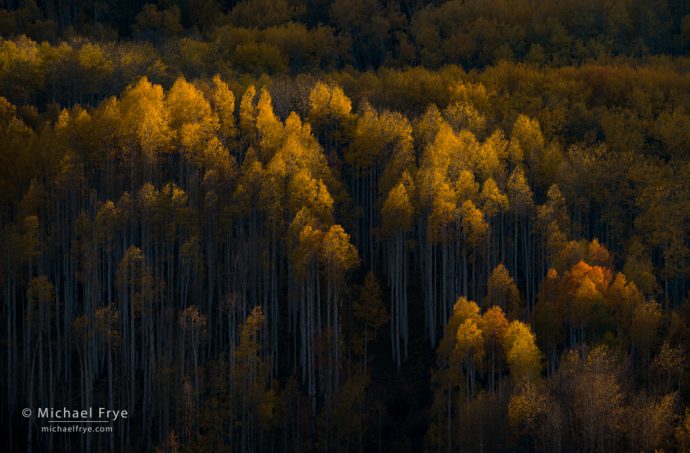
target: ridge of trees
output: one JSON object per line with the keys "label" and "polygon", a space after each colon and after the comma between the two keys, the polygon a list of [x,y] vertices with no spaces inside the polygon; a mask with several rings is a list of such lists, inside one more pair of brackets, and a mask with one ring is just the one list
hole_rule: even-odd
{"label": "ridge of trees", "polygon": [[[421,65],[435,69],[446,64],[459,64],[466,68],[487,67],[503,60],[527,62],[538,65],[564,66],[616,56],[686,55],[690,47],[690,8],[686,2],[671,0],[640,1],[612,0],[516,2],[493,0],[410,1],[350,0],[317,1],[313,0],[246,0],[229,2],[214,0],[180,0],[138,1],[84,0],[69,2],[7,0],[0,11],[0,35],[6,38],[24,35],[36,41],[53,43],[89,40],[111,45],[118,41],[135,44],[143,55],[151,54],[151,46],[184,62],[188,72],[200,66],[227,65],[238,71],[258,74],[309,71],[351,66],[360,70]],[[208,68],[209,75],[225,68]]]}

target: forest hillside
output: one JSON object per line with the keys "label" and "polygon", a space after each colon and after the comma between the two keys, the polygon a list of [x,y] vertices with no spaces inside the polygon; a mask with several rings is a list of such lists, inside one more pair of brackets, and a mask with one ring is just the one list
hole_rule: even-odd
{"label": "forest hillside", "polygon": [[[408,451],[641,452],[690,451],[690,2],[675,0],[397,0],[159,0],[6,0],[0,3],[0,400],[1,436],[7,452]],[[111,432],[50,433],[39,408],[127,410],[127,417],[108,421]]]}

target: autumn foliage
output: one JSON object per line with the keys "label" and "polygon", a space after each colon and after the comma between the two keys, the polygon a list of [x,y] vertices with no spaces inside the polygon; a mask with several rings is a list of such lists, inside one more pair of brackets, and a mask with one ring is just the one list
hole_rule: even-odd
{"label": "autumn foliage", "polygon": [[[234,2],[174,0],[156,2],[6,2],[0,13],[0,336],[3,432],[8,451],[544,451],[685,451],[690,449],[690,246],[690,79],[686,54],[690,48],[690,8],[682,2],[590,1],[499,2],[486,0],[429,2],[246,0]],[[21,409],[48,406],[78,408],[106,406],[131,413],[110,435],[47,436],[20,415]]]}

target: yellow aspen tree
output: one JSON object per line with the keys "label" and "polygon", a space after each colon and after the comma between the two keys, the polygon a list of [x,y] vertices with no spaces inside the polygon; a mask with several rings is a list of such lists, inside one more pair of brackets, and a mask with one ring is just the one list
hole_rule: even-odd
{"label": "yellow aspen tree", "polygon": [[512,321],[507,330],[504,339],[504,348],[508,365],[513,382],[518,383],[525,381],[533,381],[539,377],[542,368],[541,359],[541,353],[536,344],[536,338],[529,326],[519,321]]}
{"label": "yellow aspen tree", "polygon": [[643,294],[648,297],[654,296],[659,290],[659,286],[656,279],[654,266],[653,266],[648,248],[643,243],[639,237],[633,237],[629,243],[624,266],[623,271],[628,278],[633,281]]}
{"label": "yellow aspen tree", "polygon": [[607,304],[613,313],[616,322],[618,338],[629,340],[630,339],[633,316],[638,305],[644,303],[644,297],[640,292],[635,284],[627,279],[626,275],[622,273],[617,273],[610,285],[606,290],[605,296]]}
{"label": "yellow aspen tree", "polygon": [[346,96],[342,88],[336,85],[328,85],[322,82],[317,82],[309,94],[309,122],[313,126],[315,135],[328,151],[332,151],[337,155],[346,147],[354,126],[355,116],[351,113],[352,107],[350,99]]}
{"label": "yellow aspen tree", "polygon": [[239,109],[239,128],[241,136],[241,141],[244,147],[251,146],[256,146],[258,143],[258,139],[256,125],[256,121],[257,111],[255,103],[256,94],[256,90],[253,85],[249,85],[246,90],[241,99]]}
{"label": "yellow aspen tree", "polygon": [[537,446],[537,440],[541,437],[547,423],[549,404],[553,404],[545,394],[544,390],[535,384],[530,382],[525,382],[520,389],[512,394],[508,406],[508,423],[512,431],[516,434],[518,438],[525,437],[531,440],[532,445]]}
{"label": "yellow aspen tree", "polygon": [[469,277],[469,273],[468,260],[471,256],[473,264],[477,261],[477,256],[480,251],[480,245],[485,241],[489,231],[489,226],[486,221],[484,214],[474,203],[472,200],[465,200],[459,208],[460,226],[464,248],[463,259],[463,290],[466,295],[471,288],[472,294],[476,294],[478,285],[477,278],[476,266],[472,265],[473,275],[471,281],[471,287],[468,283]]}
{"label": "yellow aspen tree", "polygon": [[[455,413],[458,407],[459,397],[462,391],[463,363],[472,367],[475,354],[480,358],[483,350],[480,344],[481,334],[478,324],[481,320],[478,304],[463,297],[459,297],[454,305],[452,315],[446,324],[444,334],[436,349],[437,368],[432,371],[432,384],[434,388],[434,400],[432,408],[432,421],[429,433],[432,437],[431,442],[439,448],[443,446],[452,451],[452,427]],[[468,374],[467,372],[465,391],[467,391]]]}
{"label": "yellow aspen tree", "polygon": [[488,225],[488,231],[486,245],[486,255],[484,259],[486,266],[487,275],[496,262],[504,259],[504,247],[500,245],[505,243],[504,227],[505,223],[505,215],[508,211],[509,206],[507,197],[499,188],[493,178],[490,177],[484,181],[479,198],[481,210],[485,213]]}
{"label": "yellow aspen tree", "polygon": [[340,385],[340,370],[342,366],[340,357],[341,325],[340,316],[342,308],[342,287],[346,282],[347,274],[359,265],[359,256],[357,250],[350,242],[350,237],[340,225],[335,224],[330,226],[323,236],[320,248],[320,261],[324,269],[326,277],[326,295],[325,299],[326,311],[326,328],[331,334],[329,338],[331,347],[330,366],[327,372],[328,387],[327,394],[333,394]]}
{"label": "yellow aspen tree", "polygon": [[242,449],[247,449],[251,450],[257,448],[257,438],[255,431],[268,428],[273,417],[276,404],[276,396],[271,384],[268,358],[262,352],[261,332],[265,320],[263,310],[258,306],[253,308],[246,318],[240,330],[239,343],[234,350],[235,366],[231,368],[232,392],[232,409],[240,429],[238,436],[238,446]]}
{"label": "yellow aspen tree", "polygon": [[492,272],[489,278],[487,286],[487,295],[483,305],[486,307],[498,306],[507,313],[510,318],[515,319],[519,319],[522,314],[522,305],[519,291],[508,271],[501,262]]}
{"label": "yellow aspen tree", "polygon": [[[381,211],[382,219],[382,232],[389,242],[387,249],[387,271],[391,294],[390,310],[391,316],[391,334],[393,357],[398,367],[407,355],[408,331],[408,300],[407,296],[408,276],[408,265],[407,237],[413,226],[413,217],[414,211],[409,193],[414,191],[413,182],[409,175],[405,174],[399,183],[389,191]],[[400,344],[402,340],[402,349]]]}
{"label": "yellow aspen tree", "polygon": [[174,131],[176,142],[180,144],[192,162],[202,160],[200,155],[206,144],[218,129],[218,120],[212,114],[211,106],[201,91],[181,77],[177,79],[167,94],[165,101],[168,114],[170,128]]}
{"label": "yellow aspen tree", "polygon": [[551,266],[556,255],[565,245],[566,237],[570,229],[570,218],[567,211],[566,202],[565,198],[557,185],[554,184],[549,187],[547,194],[547,201],[542,205],[537,208],[537,220],[542,233],[542,267],[547,268]]}
{"label": "yellow aspen tree", "polygon": [[[491,392],[495,392],[496,363],[500,361],[501,346],[503,345],[505,335],[508,329],[509,323],[504,314],[503,310],[498,306],[494,305],[483,313],[479,326],[484,338],[484,350],[487,354],[490,360],[490,367],[488,367],[490,387]],[[498,371],[499,377],[499,386],[501,371],[500,367]]]}
{"label": "yellow aspen tree", "polygon": [[[412,128],[407,118],[398,113],[385,110],[379,113],[368,104],[365,104],[354,128],[352,140],[344,155],[345,161],[351,168],[347,169],[353,174],[350,185],[354,200],[362,211],[357,223],[357,235],[364,260],[369,262],[370,267],[375,266],[381,244],[376,239],[376,231],[381,226],[383,221],[380,209],[390,191],[400,180],[404,174],[413,175],[416,165],[413,147]],[[382,251],[384,256],[391,252],[386,241]]]}
{"label": "yellow aspen tree", "polygon": [[219,134],[224,145],[228,148],[234,140],[238,133],[235,115],[235,95],[217,73],[212,80],[213,85],[210,99],[212,107],[219,121]]}
{"label": "yellow aspen tree", "polygon": [[[476,387],[476,369],[480,366],[484,353],[483,347],[484,343],[482,332],[477,319],[474,317],[470,317],[461,323],[456,332],[455,347],[451,357],[457,357],[464,365],[466,380],[466,401],[469,402],[470,398],[474,395]],[[451,364],[454,362],[451,358]]]}
{"label": "yellow aspen tree", "polygon": [[492,178],[499,181],[505,181],[507,171],[508,151],[508,142],[500,129],[496,129],[493,133],[482,142],[479,151],[479,159],[477,163],[477,172],[481,179],[485,179]]}
{"label": "yellow aspen tree", "polygon": [[259,156],[262,162],[269,162],[278,148],[280,147],[284,139],[284,125],[274,113],[270,94],[267,89],[262,89],[259,98],[256,109],[256,127],[258,134]]}
{"label": "yellow aspen tree", "polygon": [[[532,211],[534,207],[533,194],[523,169],[519,166],[514,169],[509,178],[507,187],[510,209],[513,214],[513,238],[512,259],[505,261],[510,265],[512,260],[512,268],[514,277],[519,282],[525,280],[525,294],[527,302],[528,312],[530,312],[534,301],[534,274],[529,258],[531,253],[532,243],[530,239],[530,222]],[[518,269],[523,269],[522,275],[518,274]]]}
{"label": "yellow aspen tree", "polygon": [[474,135],[481,135],[484,131],[486,124],[486,119],[475,107],[472,103],[464,101],[459,101],[449,105],[442,113],[450,125],[457,131],[464,129],[471,131]]}
{"label": "yellow aspen tree", "polygon": [[508,202],[508,198],[498,187],[493,178],[489,178],[484,181],[480,195],[479,194],[482,204],[482,210],[487,216],[490,219],[508,210],[509,203]]}
{"label": "yellow aspen tree", "polygon": [[513,157],[514,163],[518,163],[523,159],[532,166],[542,157],[544,146],[544,139],[539,122],[535,119],[530,118],[520,113],[515,121],[511,134],[511,141],[510,146]]}
{"label": "yellow aspen tree", "polygon": [[127,139],[130,153],[133,153],[133,165],[137,165],[138,159],[142,157],[147,165],[151,165],[156,161],[158,154],[168,152],[170,148],[172,135],[170,130],[168,114],[165,105],[165,97],[161,86],[150,83],[145,77],[135,84],[128,87],[123,94],[119,104],[122,120],[121,124],[124,129],[124,134]]}

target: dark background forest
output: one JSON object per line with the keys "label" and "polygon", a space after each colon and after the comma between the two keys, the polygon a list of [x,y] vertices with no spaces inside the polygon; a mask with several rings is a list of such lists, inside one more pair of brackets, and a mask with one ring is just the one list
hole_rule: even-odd
{"label": "dark background forest", "polygon": [[[690,451],[690,2],[677,0],[464,0],[440,1],[330,0],[8,1],[0,2],[0,331],[1,439],[6,451],[134,451],[488,451],[583,452]],[[42,433],[43,420],[22,417],[22,408],[125,408],[130,417],[113,423],[113,433],[71,434]]]}

